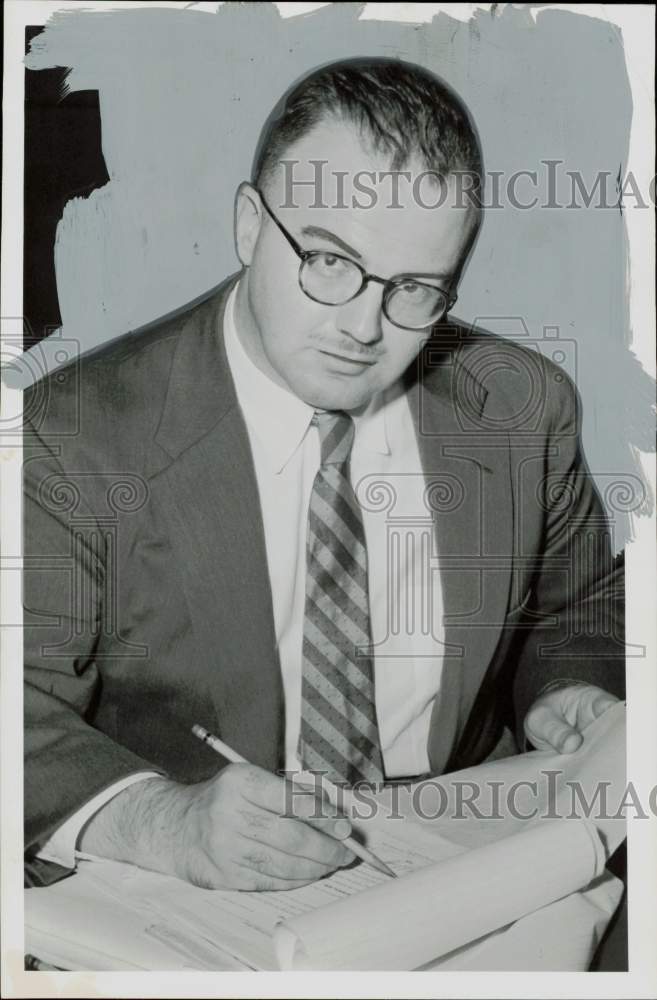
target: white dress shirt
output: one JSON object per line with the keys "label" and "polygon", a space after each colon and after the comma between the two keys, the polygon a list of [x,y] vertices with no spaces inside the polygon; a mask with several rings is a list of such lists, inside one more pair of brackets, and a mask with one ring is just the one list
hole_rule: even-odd
{"label": "white dress shirt", "polygon": [[[350,464],[351,480],[361,507],[367,548],[371,630],[374,645],[375,703],[386,778],[420,775],[429,769],[427,746],[431,712],[439,690],[443,650],[442,592],[436,564],[431,517],[424,500],[425,484],[415,429],[406,397],[398,384],[373,399],[363,414],[354,417],[355,432]],[[252,362],[241,343],[235,323],[235,288],[226,304],[224,330],[227,357],[250,440],[262,512],[276,636],[283,683],[285,710],[285,769],[298,770],[301,764],[297,756],[301,714],[302,642],[305,596],[307,515],[312,485],[320,463],[319,431],[311,423],[313,408],[274,382]],[[74,865],[75,843],[83,824],[99,808],[135,780],[153,775],[143,771],[107,788],[62,825],[40,852],[40,856],[70,866]]]}

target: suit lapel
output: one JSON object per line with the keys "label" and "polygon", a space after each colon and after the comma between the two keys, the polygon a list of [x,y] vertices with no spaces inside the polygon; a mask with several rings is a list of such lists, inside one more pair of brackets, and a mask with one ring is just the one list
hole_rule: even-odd
{"label": "suit lapel", "polygon": [[228,744],[252,762],[274,771],[281,764],[284,718],[282,688],[273,617],[264,534],[256,479],[246,427],[237,403],[221,336],[224,303],[227,293],[195,312],[180,336],[157,441],[168,457],[151,476],[151,495],[166,520],[190,610],[199,653],[212,692],[219,733]]}
{"label": "suit lapel", "polygon": [[439,694],[432,715],[428,749],[432,772],[441,773],[461,733],[500,636],[508,602],[511,573],[513,518],[508,437],[486,415],[487,393],[450,354],[439,359],[441,363],[429,365],[431,355],[425,352],[415,381],[409,388],[409,402],[414,416],[427,487],[427,499],[433,511],[437,557],[442,587],[446,646]]}

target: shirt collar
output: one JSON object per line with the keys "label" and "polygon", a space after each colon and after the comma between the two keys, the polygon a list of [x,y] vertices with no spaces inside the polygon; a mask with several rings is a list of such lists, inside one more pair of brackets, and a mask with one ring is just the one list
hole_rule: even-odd
{"label": "shirt collar", "polygon": [[[224,335],[227,358],[237,395],[247,426],[259,438],[274,472],[280,475],[305,437],[314,413],[314,408],[277,384],[257,367],[249,357],[240,340],[236,324],[235,307],[238,284],[230,292],[224,315]],[[354,449],[365,450],[381,454],[391,454],[386,431],[386,406],[381,394],[377,394],[361,414],[354,414],[355,434]]]}

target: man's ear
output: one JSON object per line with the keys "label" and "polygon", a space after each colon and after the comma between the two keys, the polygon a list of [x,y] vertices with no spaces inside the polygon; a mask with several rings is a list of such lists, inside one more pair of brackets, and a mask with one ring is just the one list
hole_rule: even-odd
{"label": "man's ear", "polygon": [[242,265],[247,267],[251,264],[262,221],[263,211],[257,192],[249,183],[243,182],[238,188],[235,199],[235,210],[234,223],[236,251]]}

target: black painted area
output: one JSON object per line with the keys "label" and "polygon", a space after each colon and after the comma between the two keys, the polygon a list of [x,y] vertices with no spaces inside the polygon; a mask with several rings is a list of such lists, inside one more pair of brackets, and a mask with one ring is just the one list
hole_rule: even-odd
{"label": "black painted area", "polygon": [[[56,228],[68,200],[75,196],[85,197],[109,180],[102,153],[100,111],[97,91],[79,91],[63,97],[67,68],[57,68],[50,70],[25,70],[24,200],[23,297],[24,331],[24,348],[33,346],[61,325],[54,266],[54,251]],[[32,39],[44,29],[40,26],[28,26],[26,30],[26,52]]]}

